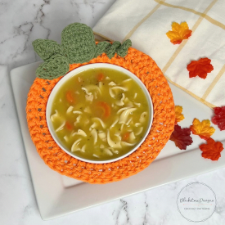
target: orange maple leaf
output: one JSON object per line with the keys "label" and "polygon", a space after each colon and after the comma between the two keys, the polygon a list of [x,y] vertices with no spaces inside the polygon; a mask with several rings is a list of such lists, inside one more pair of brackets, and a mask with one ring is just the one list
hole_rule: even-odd
{"label": "orange maple leaf", "polygon": [[221,156],[220,152],[224,149],[223,146],[224,145],[220,142],[216,142],[211,138],[210,137],[207,141],[207,144],[203,144],[198,147],[201,149],[202,153],[202,157],[207,158],[213,160],[218,160]]}
{"label": "orange maple leaf", "polygon": [[183,114],[182,115],[183,107],[181,106],[175,106],[175,124],[176,124],[181,121],[185,118]]}
{"label": "orange maple leaf", "polygon": [[193,134],[198,135],[202,138],[206,140],[206,139],[210,138],[211,135],[215,132],[215,128],[209,126],[212,124],[210,124],[210,120],[204,120],[201,122],[197,119],[195,118],[193,121],[192,126],[191,124],[190,128]]}
{"label": "orange maple leaf", "polygon": [[168,31],[166,34],[170,40],[171,43],[176,44],[180,44],[184,39],[188,39],[191,36],[192,32],[189,28],[186,22],[183,22],[179,24],[177,22],[173,22],[172,25],[172,31]]}
{"label": "orange maple leaf", "polygon": [[192,61],[187,67],[188,72],[189,70],[189,76],[190,78],[198,76],[201,78],[205,79],[206,78],[208,73],[209,73],[214,69],[211,63],[211,60],[207,58],[202,58],[197,61]]}

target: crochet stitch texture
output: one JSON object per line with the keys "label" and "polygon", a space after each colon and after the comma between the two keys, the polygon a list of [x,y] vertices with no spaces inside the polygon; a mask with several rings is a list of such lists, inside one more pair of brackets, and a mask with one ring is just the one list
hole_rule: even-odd
{"label": "crochet stitch texture", "polygon": [[92,59],[106,52],[107,56],[111,59],[115,55],[116,51],[119,56],[124,57],[126,56],[128,49],[132,44],[130,39],[126,40],[121,46],[120,42],[116,41],[114,43],[110,43],[105,41],[100,43],[96,45],[93,32],[91,28],[84,24],[78,23],[74,23],[67,26],[62,32],[62,45],[60,45],[56,42],[51,40],[39,39],[36,40],[32,43],[35,51],[44,61],[44,63],[40,65],[36,71],[36,76],[45,79],[53,79],[66,74],[68,71],[68,64],[81,63],[89,62]]}
{"label": "crochet stitch texture", "polygon": [[50,59],[50,57],[56,54],[60,54],[61,55],[63,54],[63,50],[62,46],[59,45],[56,41],[50,40],[36,39],[32,44],[35,51],[39,56],[39,57],[45,61],[46,60]]}
{"label": "crochet stitch texture", "polygon": [[129,48],[128,53],[124,58],[116,54],[110,59],[105,53],[91,60],[87,63],[70,64],[70,71],[84,65],[94,63],[109,63],[123,67],[136,75],[145,85],[148,90],[153,102],[154,112],[152,127],[146,139],[140,147],[132,154],[122,159],[112,163],[98,164],[87,163],[76,159],[64,152],[54,141],[48,129],[46,119],[46,107],[49,95],[54,87],[61,77],[51,80],[47,80],[36,78],[28,94],[27,105],[26,109],[29,131],[32,139],[40,156],[47,165],[52,169],[63,175],[90,183],[101,184],[122,180],[138,173],[150,165],[158,155],[169,139],[174,128],[175,116],[174,103],[172,93],[165,77],[155,62],[147,55],[133,48]]}
{"label": "crochet stitch texture", "polygon": [[73,23],[66,27],[62,32],[62,44],[64,51],[65,56],[67,57],[70,64],[87,62],[94,58],[95,52],[95,40],[94,35],[92,29],[84,24],[77,23]]}
{"label": "crochet stitch texture", "polygon": [[69,63],[66,57],[57,54],[55,55],[54,55],[48,60],[42,64],[37,68],[36,73],[37,73],[39,78],[52,80],[61,76],[63,76],[68,72],[69,68]]}

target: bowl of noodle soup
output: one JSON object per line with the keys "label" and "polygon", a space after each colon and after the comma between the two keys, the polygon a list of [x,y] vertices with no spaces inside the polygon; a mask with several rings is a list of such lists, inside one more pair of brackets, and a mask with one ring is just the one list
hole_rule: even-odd
{"label": "bowl of noodle soup", "polygon": [[82,66],[66,74],[54,87],[48,99],[46,111],[46,117],[48,128],[53,139],[62,150],[73,157],[85,162],[94,163],[110,163],[121,159],[131,154],[144,142],[150,131],[153,118],[153,107],[151,97],[147,89],[138,77],[131,72],[119,66],[103,63],[96,63]]}

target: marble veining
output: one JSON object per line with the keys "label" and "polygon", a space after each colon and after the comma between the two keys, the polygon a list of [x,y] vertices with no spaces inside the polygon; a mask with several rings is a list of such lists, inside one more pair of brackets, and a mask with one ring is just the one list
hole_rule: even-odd
{"label": "marble veining", "polygon": [[48,0],[31,0],[33,1],[20,0],[20,2],[1,1],[0,9],[0,19],[1,23],[0,30],[1,34],[0,41],[0,64],[7,64],[10,69],[18,66],[40,60],[40,58],[33,52],[32,41],[38,38],[57,40],[58,42],[62,41],[60,35],[63,28],[67,25],[73,22],[82,22],[87,24],[92,27],[110,6],[115,1],[111,0],[103,0],[99,1],[91,0],[78,0],[80,1],[72,0],[64,2],[57,0],[52,1]]}
{"label": "marble veining", "polygon": [[52,225],[70,224],[89,225],[168,225],[187,225],[192,224],[183,218],[177,210],[176,200],[179,193],[186,184],[196,181],[203,182],[212,188],[216,195],[217,199],[217,206],[215,212],[211,218],[200,224],[209,225],[216,224],[225,225],[225,169],[218,170],[188,179],[154,188],[148,191],[75,213],[50,221],[43,221],[40,216],[35,198],[21,136],[13,99],[7,68],[8,66],[8,71],[13,68],[40,60],[35,54],[32,47],[32,41],[38,38],[46,38],[60,42],[61,38],[60,33],[65,26],[73,22],[82,22],[87,24],[92,27],[112,4],[115,0],[70,0],[66,1],[54,0],[24,0],[16,1],[0,0],[0,64],[6,66],[0,66],[0,122],[1,126],[0,133],[0,225],[39,225],[43,224]]}

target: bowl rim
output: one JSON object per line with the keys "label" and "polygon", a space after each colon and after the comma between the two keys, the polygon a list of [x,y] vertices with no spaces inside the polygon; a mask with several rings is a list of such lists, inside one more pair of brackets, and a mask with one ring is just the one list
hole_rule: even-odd
{"label": "bowl rim", "polygon": [[[115,64],[101,63],[93,63],[95,64],[90,64],[81,66],[71,71],[58,81],[52,90],[49,96],[47,101],[46,112],[46,118],[47,126],[52,137],[58,146],[65,152],[74,158],[84,162],[96,164],[112,163],[122,159],[128,156],[137,150],[145,140],[149,134],[152,125],[153,119],[153,105],[151,97],[149,92],[146,87],[140,79],[134,74],[130,71],[120,66],[114,65]],[[54,129],[50,118],[53,100],[54,100],[56,94],[61,87],[66,81],[75,76],[86,70],[92,69],[95,68],[104,68],[113,69],[124,73],[135,81],[145,94],[149,107],[149,111],[150,115],[148,127],[143,137],[137,145],[128,152],[127,153],[116,158],[105,160],[91,160],[80,157],[72,153],[71,151],[64,147],[60,140],[57,136]]]}

